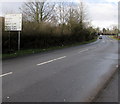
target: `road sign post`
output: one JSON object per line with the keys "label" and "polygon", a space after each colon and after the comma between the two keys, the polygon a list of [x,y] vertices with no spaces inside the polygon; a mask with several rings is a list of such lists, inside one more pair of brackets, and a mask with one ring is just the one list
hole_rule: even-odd
{"label": "road sign post", "polygon": [[18,33],[18,52],[20,49],[20,30]]}
{"label": "road sign post", "polygon": [[10,43],[11,45],[10,36],[10,30],[9,33],[9,53],[10,51]]}
{"label": "road sign post", "polygon": [[13,31],[18,31],[18,50],[20,50],[20,31],[22,31],[22,14],[9,14],[5,15],[5,31],[10,31],[8,32]]}

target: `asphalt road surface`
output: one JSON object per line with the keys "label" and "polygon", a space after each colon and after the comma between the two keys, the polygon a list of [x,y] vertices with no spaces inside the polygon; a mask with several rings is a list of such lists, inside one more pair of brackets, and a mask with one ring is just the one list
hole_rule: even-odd
{"label": "asphalt road surface", "polygon": [[118,62],[118,43],[117,41],[112,39],[107,36],[103,36],[103,39],[98,39],[96,42],[80,46],[72,47],[64,49],[52,51],[44,53],[38,54],[22,57],[11,59],[3,60],[3,72],[1,76],[0,74],[0,78],[2,78],[3,96],[3,102],[84,102],[91,101],[96,95],[106,82],[108,79],[116,69]]}
{"label": "asphalt road surface", "polygon": [[120,75],[119,76],[120,73],[117,72],[112,78],[108,84],[106,87],[105,85],[105,87],[101,92],[96,100],[96,102],[118,102],[119,98],[118,100],[118,78]]}

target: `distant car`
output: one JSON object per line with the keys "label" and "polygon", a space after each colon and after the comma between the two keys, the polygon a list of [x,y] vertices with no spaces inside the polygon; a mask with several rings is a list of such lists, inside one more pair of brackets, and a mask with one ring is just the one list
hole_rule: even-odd
{"label": "distant car", "polygon": [[100,34],[99,39],[102,39],[102,35],[101,36]]}

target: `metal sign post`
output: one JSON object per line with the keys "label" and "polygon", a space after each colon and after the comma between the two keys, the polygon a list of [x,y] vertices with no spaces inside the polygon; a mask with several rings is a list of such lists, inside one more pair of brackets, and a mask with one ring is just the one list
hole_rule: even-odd
{"label": "metal sign post", "polygon": [[11,45],[10,36],[10,30],[9,33],[9,53],[11,50],[10,45],[11,47],[10,43]]}
{"label": "metal sign post", "polygon": [[20,30],[18,33],[18,52],[20,49]]}

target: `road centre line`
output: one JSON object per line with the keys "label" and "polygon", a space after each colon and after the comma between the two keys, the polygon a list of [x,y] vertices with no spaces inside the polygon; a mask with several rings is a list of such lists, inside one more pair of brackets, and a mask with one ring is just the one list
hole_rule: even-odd
{"label": "road centre line", "polygon": [[84,52],[90,50],[88,49],[84,49],[86,50],[79,51],[79,53]]}
{"label": "road centre line", "polygon": [[94,49],[98,47],[93,47],[89,49]]}
{"label": "road centre line", "polygon": [[61,57],[51,60],[44,62],[41,63],[39,64],[36,65],[39,66],[50,63],[54,61],[56,61],[67,57],[68,56],[65,56]]}
{"label": "road centre line", "polygon": [[0,75],[0,77],[3,77],[14,73],[12,72],[8,72],[10,73],[7,73]]}
{"label": "road centre line", "polygon": [[118,68],[118,65],[115,66]]}

